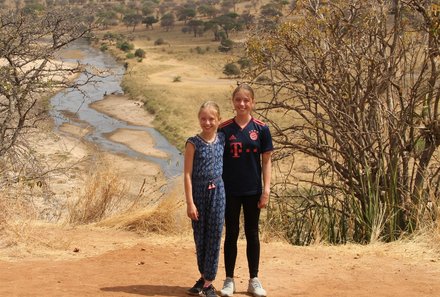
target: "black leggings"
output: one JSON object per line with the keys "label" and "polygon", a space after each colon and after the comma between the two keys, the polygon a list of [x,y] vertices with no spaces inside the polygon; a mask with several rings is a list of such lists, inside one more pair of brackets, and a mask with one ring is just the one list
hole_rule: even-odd
{"label": "black leggings", "polygon": [[248,196],[236,197],[226,196],[226,203],[225,220],[226,232],[224,246],[224,257],[226,276],[233,278],[237,254],[237,242],[239,234],[241,205],[243,206],[244,218],[244,226],[247,245],[246,252],[250,278],[257,277],[259,269],[260,246],[259,235],[259,222],[260,210],[258,207],[258,202],[260,198],[260,194],[253,196]]}

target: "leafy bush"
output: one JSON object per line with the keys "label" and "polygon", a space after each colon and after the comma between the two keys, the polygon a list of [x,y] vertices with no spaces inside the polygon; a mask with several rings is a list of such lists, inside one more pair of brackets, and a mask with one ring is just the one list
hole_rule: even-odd
{"label": "leafy bush", "polygon": [[223,73],[228,76],[236,76],[240,75],[241,72],[238,66],[234,63],[229,63],[224,66]]}
{"label": "leafy bush", "polygon": [[139,58],[145,58],[146,54],[144,50],[140,48],[139,48],[135,51],[134,55]]}
{"label": "leafy bush", "polygon": [[161,45],[166,44],[165,40],[162,38],[158,38],[154,43],[154,45]]}
{"label": "leafy bush", "polygon": [[257,82],[262,83],[268,83],[272,80],[269,77],[263,74],[263,75],[258,76],[256,79]]}
{"label": "leafy bush", "polygon": [[103,44],[100,46],[100,50],[104,52],[108,50],[108,45],[107,44]]}
{"label": "leafy bush", "polygon": [[131,59],[135,57],[135,54],[134,54],[130,52],[131,53],[127,53],[126,57],[127,59]]}
{"label": "leafy bush", "polygon": [[251,65],[251,61],[246,57],[241,57],[237,62],[240,66],[241,69],[249,68]]}
{"label": "leafy bush", "polygon": [[228,39],[222,39],[221,43],[218,49],[222,52],[227,52],[231,50],[232,50],[234,43],[232,40]]}
{"label": "leafy bush", "polygon": [[134,49],[134,45],[133,44],[126,41],[125,41],[121,43],[119,43],[118,42],[117,47],[122,50],[122,51],[127,52]]}
{"label": "leafy bush", "polygon": [[108,32],[104,34],[103,39],[106,40],[114,40],[121,41],[125,38],[119,34],[110,32]]}
{"label": "leafy bush", "polygon": [[199,46],[198,45],[195,49],[198,54],[203,54],[206,52]]}

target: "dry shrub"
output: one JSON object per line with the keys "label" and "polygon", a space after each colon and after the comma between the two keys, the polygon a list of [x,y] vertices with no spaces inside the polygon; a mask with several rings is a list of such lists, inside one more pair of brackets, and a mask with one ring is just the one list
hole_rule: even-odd
{"label": "dry shrub", "polygon": [[26,244],[34,239],[32,238],[33,230],[33,226],[38,216],[38,210],[27,200],[22,198],[21,191],[17,191],[13,196],[10,191],[2,191],[0,194],[0,248],[15,246],[22,244]]}
{"label": "dry shrub", "polygon": [[133,231],[139,233],[146,233],[151,232],[159,234],[180,234],[190,230],[190,226],[189,221],[186,217],[186,212],[184,212],[184,201],[178,198],[177,188],[167,191],[166,194],[161,194],[159,202],[155,206],[150,205],[148,208],[144,207],[138,207],[129,209],[120,215],[109,218],[100,222],[99,226],[109,227]]}
{"label": "dry shrub", "polygon": [[161,234],[174,234],[178,233],[179,220],[176,214],[181,204],[177,204],[173,199],[165,199],[159,203],[156,207],[147,209],[141,209],[131,212],[127,212],[118,216],[113,217],[103,221],[99,224],[100,226],[113,227],[139,233],[146,233],[151,232]]}
{"label": "dry shrub", "polygon": [[72,224],[84,224],[98,222],[115,211],[116,211],[124,197],[124,195],[127,191],[127,184],[122,180],[118,174],[108,167],[93,171],[87,178],[82,192],[76,201],[68,205],[69,215],[69,222]]}

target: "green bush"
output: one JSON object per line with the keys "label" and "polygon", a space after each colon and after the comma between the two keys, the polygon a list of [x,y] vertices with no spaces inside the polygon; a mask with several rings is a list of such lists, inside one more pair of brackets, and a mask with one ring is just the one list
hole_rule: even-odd
{"label": "green bush", "polygon": [[244,57],[241,57],[237,62],[240,66],[241,69],[249,68],[251,66],[251,62],[248,58]]}
{"label": "green bush", "polygon": [[221,42],[220,46],[218,48],[220,52],[227,52],[232,50],[234,43],[232,40],[228,39],[223,39]]}
{"label": "green bush", "polygon": [[127,59],[130,59],[135,58],[135,54],[131,53],[127,53],[126,56]]}
{"label": "green bush", "polygon": [[104,34],[103,39],[106,40],[113,40],[122,41],[124,39],[122,35],[116,33],[108,32]]}
{"label": "green bush", "polygon": [[229,63],[224,66],[223,73],[228,76],[236,76],[240,75],[241,72],[238,66],[234,63]]}
{"label": "green bush", "polygon": [[108,50],[108,45],[107,44],[103,44],[100,46],[100,50],[104,52]]}
{"label": "green bush", "polygon": [[257,82],[262,83],[267,83],[271,81],[271,80],[267,75],[261,74],[263,75],[258,76],[256,79]]}
{"label": "green bush", "polygon": [[205,52],[206,51],[199,46],[198,45],[195,49],[198,54],[204,54]]}
{"label": "green bush", "polygon": [[145,58],[146,54],[144,50],[140,48],[139,48],[135,51],[134,55],[139,58]]}
{"label": "green bush", "polygon": [[122,50],[122,51],[127,52],[134,49],[134,45],[133,44],[126,41],[125,41],[121,43],[119,43],[118,42],[117,47]]}
{"label": "green bush", "polygon": [[163,38],[158,38],[154,43],[154,45],[162,45],[166,43]]}

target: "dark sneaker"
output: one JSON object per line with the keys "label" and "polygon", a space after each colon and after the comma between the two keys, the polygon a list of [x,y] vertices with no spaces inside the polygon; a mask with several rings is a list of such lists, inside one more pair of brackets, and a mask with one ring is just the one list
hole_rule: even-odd
{"label": "dark sneaker", "polygon": [[203,288],[202,292],[202,296],[209,297],[217,297],[216,291],[213,285],[211,283],[211,285],[205,288]]}
{"label": "dark sneaker", "polygon": [[198,296],[202,294],[202,291],[204,283],[204,279],[202,278],[200,278],[195,284],[192,288],[190,288],[187,292],[189,295]]}

